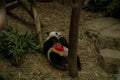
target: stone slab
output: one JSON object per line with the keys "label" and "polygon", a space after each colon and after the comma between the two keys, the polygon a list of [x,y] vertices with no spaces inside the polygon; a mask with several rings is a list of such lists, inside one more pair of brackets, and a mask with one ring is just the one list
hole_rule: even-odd
{"label": "stone slab", "polygon": [[[100,55],[102,58],[98,61],[102,64],[99,64],[100,66],[103,65],[102,67],[106,72],[110,73],[115,74],[119,73],[119,70],[118,70],[120,67],[120,51],[109,49],[104,49],[100,51]],[[102,59],[103,59],[103,60],[102,61]]]}
{"label": "stone slab", "polygon": [[111,18],[113,17],[109,17],[105,18],[107,17],[101,17],[103,18],[99,18],[88,21],[85,23],[86,27],[90,30],[95,31],[100,31],[115,25],[116,24],[120,24],[120,20],[119,19]]}

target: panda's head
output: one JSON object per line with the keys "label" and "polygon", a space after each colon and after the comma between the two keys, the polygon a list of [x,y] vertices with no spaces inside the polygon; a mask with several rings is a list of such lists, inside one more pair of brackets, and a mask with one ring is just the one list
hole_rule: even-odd
{"label": "panda's head", "polygon": [[62,35],[61,32],[53,31],[51,32],[50,32],[47,38],[47,40],[51,38],[51,37],[55,37],[59,39]]}

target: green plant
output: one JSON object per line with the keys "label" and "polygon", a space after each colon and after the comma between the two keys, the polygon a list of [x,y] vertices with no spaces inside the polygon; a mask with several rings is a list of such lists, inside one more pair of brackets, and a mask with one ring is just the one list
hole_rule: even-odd
{"label": "green plant", "polygon": [[84,0],[83,3],[82,8],[92,12],[95,12],[102,11],[106,10],[106,6],[112,1],[110,0]]}
{"label": "green plant", "polygon": [[120,13],[119,15],[120,9],[120,0],[84,0],[83,3],[82,8],[89,11],[93,12],[104,11],[105,12],[105,16],[110,16],[118,18],[120,18]]}
{"label": "green plant", "polygon": [[0,72],[0,80],[7,80],[7,75]]}
{"label": "green plant", "polygon": [[120,18],[120,13],[119,15],[120,9],[120,1],[118,0],[112,0],[107,7],[106,15],[108,16],[112,16],[118,18]]}
{"label": "green plant", "polygon": [[19,66],[23,61],[23,59],[25,55],[25,53],[34,52],[39,51],[40,49],[39,41],[36,35],[35,37],[34,35],[27,32],[26,33],[22,35],[23,34],[19,34],[17,30],[15,32],[10,26],[10,28],[4,31],[0,32],[0,45],[1,47],[0,52],[1,56],[8,58],[12,63],[13,64],[17,66]]}

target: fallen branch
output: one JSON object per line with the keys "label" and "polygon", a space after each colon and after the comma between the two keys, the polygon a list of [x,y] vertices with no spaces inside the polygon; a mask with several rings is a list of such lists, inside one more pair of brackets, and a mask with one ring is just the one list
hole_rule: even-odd
{"label": "fallen branch", "polygon": [[33,16],[34,18],[36,28],[36,32],[37,32],[40,43],[41,47],[43,47],[43,43],[42,34],[41,27],[40,18],[37,11],[34,0],[31,4]]}
{"label": "fallen branch", "polygon": [[6,9],[9,10],[13,9],[19,6],[19,5],[18,1],[14,1],[6,4]]}
{"label": "fallen branch", "polygon": [[29,4],[27,0],[17,0],[23,7],[29,14],[32,18],[34,18],[33,15],[30,4]]}

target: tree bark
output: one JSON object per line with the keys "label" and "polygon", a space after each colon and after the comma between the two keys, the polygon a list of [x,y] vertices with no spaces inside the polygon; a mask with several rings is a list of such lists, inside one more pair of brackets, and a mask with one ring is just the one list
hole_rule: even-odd
{"label": "tree bark", "polygon": [[81,4],[82,0],[72,0],[72,9],[71,20],[70,24],[69,39],[69,75],[74,78],[78,76],[77,67],[77,49],[78,39],[79,25],[80,12]]}
{"label": "tree bark", "polygon": [[8,27],[7,24],[7,18],[6,13],[5,0],[0,0],[0,31],[7,28]]}
{"label": "tree bark", "polygon": [[30,4],[29,5],[28,0],[18,0],[18,1],[24,8],[29,14],[32,18],[34,18]]}
{"label": "tree bark", "polygon": [[43,49],[43,41],[42,36],[41,23],[40,18],[35,5],[35,0],[32,0],[31,7],[32,7],[32,11],[35,23],[36,28],[36,32],[37,32],[40,43],[40,44]]}

